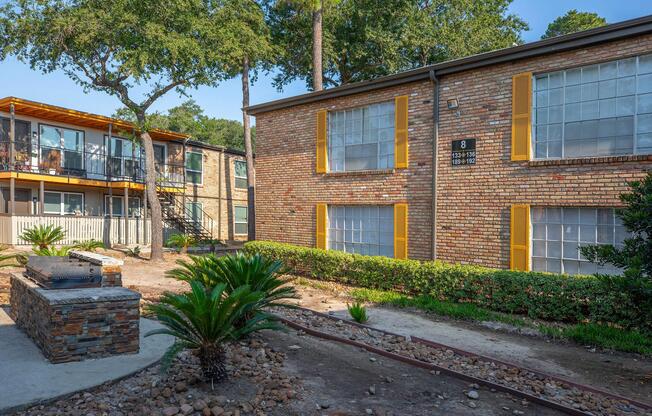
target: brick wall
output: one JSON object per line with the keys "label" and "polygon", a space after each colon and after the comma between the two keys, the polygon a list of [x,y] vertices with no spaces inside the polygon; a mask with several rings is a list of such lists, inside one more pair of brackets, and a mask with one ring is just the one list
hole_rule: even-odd
{"label": "brick wall", "polygon": [[[257,138],[256,175],[256,217],[257,239],[285,242],[307,246],[315,246],[315,207],[317,203],[336,204],[392,204],[406,201],[409,205],[409,242],[408,250],[411,257],[428,258],[430,254],[431,159],[432,127],[432,86],[428,83],[415,83],[370,93],[340,98],[259,115],[256,120]],[[319,174],[315,173],[315,151],[316,111],[323,109],[334,110],[393,100],[398,95],[409,95],[409,168],[390,171]]]}
{"label": "brick wall", "polygon": [[[257,114],[257,238],[263,240],[271,240],[315,247],[315,204],[390,204],[403,201],[409,203],[409,257],[421,259],[431,258],[431,191],[432,170],[433,92],[431,82],[424,81]],[[509,267],[509,206],[515,203],[555,206],[618,206],[618,194],[626,190],[626,180],[643,177],[645,168],[652,168],[652,157],[599,158],[553,162],[511,162],[511,92],[513,75],[526,71],[545,72],[652,52],[652,35],[587,48],[478,69],[440,77],[440,136],[438,145],[437,218],[437,258],[454,262],[474,263],[496,267]],[[390,100],[399,95],[409,95],[409,169],[390,172],[371,173],[315,174],[315,132],[316,112],[321,109],[337,110]],[[476,137],[478,157],[476,166],[451,167],[451,140]],[[458,98],[460,112],[447,110],[446,101],[451,98]]]}
{"label": "brick wall", "polygon": [[246,235],[235,235],[234,230],[234,205],[247,206],[247,190],[235,188],[234,169],[235,160],[245,160],[244,156],[224,152],[217,150],[188,147],[188,150],[199,151],[203,152],[203,183],[199,185],[187,184],[186,189],[186,194],[188,201],[201,202],[203,210],[214,220],[213,231],[214,238],[225,240],[246,240]]}

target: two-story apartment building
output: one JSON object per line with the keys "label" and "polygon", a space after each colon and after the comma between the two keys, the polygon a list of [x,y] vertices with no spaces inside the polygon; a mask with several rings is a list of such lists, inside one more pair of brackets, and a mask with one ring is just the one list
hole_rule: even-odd
{"label": "two-story apartment building", "polygon": [[256,116],[257,140],[257,237],[263,239],[363,254],[481,264],[494,267],[572,273],[593,273],[600,268],[584,259],[577,248],[586,244],[621,244],[626,233],[613,210],[620,205],[619,194],[627,190],[627,181],[643,177],[652,167],[652,15],[595,29],[442,63],[393,75],[249,107],[248,112]]}
{"label": "two-story apartment building", "polygon": [[[144,156],[133,125],[125,121],[13,97],[0,99],[0,244],[22,244],[20,237],[23,230],[37,224],[62,225],[68,234],[65,243],[93,238],[111,244],[148,244],[150,231],[144,180]],[[187,135],[169,131],[154,130],[150,133],[153,138],[157,176],[157,194],[162,205],[166,233],[185,232],[203,238],[233,240],[246,239],[247,207],[246,163],[242,152],[209,145],[193,140]]]}

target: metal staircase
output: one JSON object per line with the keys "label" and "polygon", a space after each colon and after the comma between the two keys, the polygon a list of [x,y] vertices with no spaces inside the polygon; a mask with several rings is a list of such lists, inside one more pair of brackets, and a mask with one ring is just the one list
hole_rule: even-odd
{"label": "metal staircase", "polygon": [[196,206],[194,209],[189,209],[186,205],[186,187],[184,174],[175,174],[172,172],[166,172],[165,169],[157,169],[156,191],[161,207],[163,221],[175,228],[181,233],[191,235],[197,240],[212,240],[214,219],[202,209]]}

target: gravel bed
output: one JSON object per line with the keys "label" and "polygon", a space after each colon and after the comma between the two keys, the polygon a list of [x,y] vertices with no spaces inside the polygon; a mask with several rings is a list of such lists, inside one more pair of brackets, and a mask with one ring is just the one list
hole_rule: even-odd
{"label": "gravel bed", "polygon": [[379,331],[367,328],[361,328],[344,321],[326,318],[304,310],[276,309],[275,313],[308,328],[356,341],[397,354],[433,364],[502,385],[596,415],[644,415],[648,416],[652,414],[628,403],[581,390],[573,386],[527,371],[468,356],[461,355],[449,349],[432,347],[412,342],[401,336],[387,335]]}
{"label": "gravel bed", "polygon": [[227,345],[225,349],[228,375],[228,380],[213,386],[200,380],[201,373],[197,358],[189,352],[183,352],[173,364],[167,374],[162,374],[158,365],[149,368],[133,376],[113,384],[105,384],[91,391],[82,393],[45,405],[38,405],[15,414],[21,416],[50,415],[94,416],[159,415],[165,416],[186,415],[219,416],[254,415],[286,415],[292,413],[287,410],[290,401],[299,397],[303,389],[299,380],[294,376],[287,375],[282,369],[286,354],[269,347],[258,335],[247,340]]}

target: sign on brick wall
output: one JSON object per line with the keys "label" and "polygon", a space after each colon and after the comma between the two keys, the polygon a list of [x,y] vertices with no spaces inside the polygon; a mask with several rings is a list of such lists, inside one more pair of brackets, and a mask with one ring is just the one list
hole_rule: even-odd
{"label": "sign on brick wall", "polygon": [[468,165],[472,165],[476,163],[476,139],[472,138],[468,139],[456,140],[452,141],[452,150],[451,161],[453,166]]}

